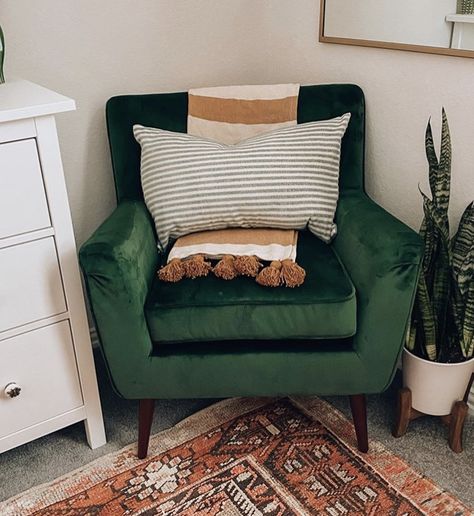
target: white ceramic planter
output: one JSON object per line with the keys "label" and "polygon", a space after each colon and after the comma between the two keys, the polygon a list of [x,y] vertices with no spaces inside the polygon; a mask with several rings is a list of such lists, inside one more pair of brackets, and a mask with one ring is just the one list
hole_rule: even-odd
{"label": "white ceramic planter", "polygon": [[454,403],[463,398],[471,375],[474,371],[474,358],[466,362],[447,364],[429,361],[416,356],[404,348],[403,357],[403,379],[404,387],[408,387],[411,391],[412,397],[412,407],[417,410],[426,414],[440,416],[450,414]]}

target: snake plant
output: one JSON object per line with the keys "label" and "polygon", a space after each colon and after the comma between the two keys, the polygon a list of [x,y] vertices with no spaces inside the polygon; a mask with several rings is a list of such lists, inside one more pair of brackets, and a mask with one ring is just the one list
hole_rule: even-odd
{"label": "snake plant", "polygon": [[456,362],[465,360],[474,356],[474,202],[467,207],[460,221],[457,233],[451,239],[448,213],[450,194],[452,148],[449,127],[446,114],[443,108],[440,154],[438,159],[433,140],[431,121],[428,122],[425,138],[426,154],[429,166],[429,182],[431,194],[431,199],[420,190],[423,200],[424,217],[420,230],[420,234],[424,241],[424,252],[416,296],[411,320],[407,334],[406,345],[409,350],[426,359],[442,362]]}

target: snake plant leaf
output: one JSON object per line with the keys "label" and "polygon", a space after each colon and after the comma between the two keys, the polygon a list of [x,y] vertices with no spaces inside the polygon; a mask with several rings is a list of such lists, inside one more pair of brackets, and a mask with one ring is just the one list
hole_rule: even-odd
{"label": "snake plant leaf", "polygon": [[439,161],[436,152],[432,133],[431,120],[428,123],[425,136],[425,142],[426,154],[429,166],[429,183],[433,201],[437,208],[445,212],[448,210],[450,193],[450,185],[452,150],[449,126],[445,110],[443,108],[442,115],[442,128],[441,133],[440,156]]}
{"label": "snake plant leaf", "polygon": [[[442,114],[442,126],[439,165],[437,171],[437,175],[435,185],[435,191],[434,198],[437,208],[447,213],[449,205],[450,193],[451,168],[452,154],[452,147],[449,126],[445,110],[443,107]],[[448,226],[448,234],[449,232],[449,220],[446,216],[445,221]]]}
{"label": "snake plant leaf", "polygon": [[449,226],[446,224],[444,212],[438,209],[435,203],[430,199],[420,190],[423,200],[423,207],[426,220],[432,223],[437,231],[439,231],[440,235],[444,241],[449,242]]}
{"label": "snake plant leaf", "polygon": [[436,234],[434,226],[432,222],[426,215],[428,210],[425,208],[425,215],[419,232],[423,240],[424,245],[424,249],[422,263],[422,269],[424,274],[429,274],[429,272],[433,266],[435,256],[436,240]]}
{"label": "snake plant leaf", "polygon": [[448,316],[449,302],[451,286],[451,282],[448,251],[446,246],[441,245],[439,252],[439,256],[436,262],[432,277],[432,288],[431,295],[432,309],[435,317],[436,339],[436,343],[445,344],[447,335]]}
{"label": "snake plant leaf", "polygon": [[434,211],[433,202],[419,189],[423,199],[424,213],[425,215],[420,229],[420,233],[424,242],[424,250],[417,292],[415,300],[415,305],[413,310],[408,344],[408,349],[415,350],[417,336],[419,336],[420,343],[427,359],[435,360],[437,355],[436,344],[436,328],[434,316],[433,305],[430,298],[427,280],[432,285],[433,270],[436,263],[435,260],[438,236],[435,224],[430,214]]}
{"label": "snake plant leaf", "polygon": [[465,308],[462,296],[455,278],[453,277],[452,283],[451,296],[451,313],[453,325],[451,338],[456,346],[461,342],[463,331],[463,323]]}
{"label": "snake plant leaf", "polygon": [[452,247],[452,265],[454,277],[462,295],[466,295],[468,289],[471,282],[474,281],[474,202],[472,202],[465,210],[461,218],[457,232],[453,240]]}
{"label": "snake plant leaf", "polygon": [[428,291],[424,275],[420,275],[417,293],[417,305],[419,310],[424,339],[424,346],[428,359],[435,361],[437,357],[436,336],[436,327],[435,318],[432,305]]}
{"label": "snake plant leaf", "polygon": [[464,357],[471,358],[474,356],[474,279],[470,285],[466,298],[464,300],[465,304],[465,308],[463,324],[462,341],[461,347]]}
{"label": "snake plant leaf", "polygon": [[431,124],[431,118],[430,118],[427,125],[425,136],[425,144],[426,156],[428,161],[429,167],[429,179],[430,189],[433,197],[434,197],[436,188],[435,186],[436,180],[436,171],[439,165],[434,143]]}
{"label": "snake plant leaf", "polygon": [[437,208],[435,204],[422,192],[425,218],[430,221],[433,231],[434,249],[431,261],[430,268],[425,275],[425,279],[427,290],[431,295],[431,301],[433,313],[435,318],[436,336],[436,342],[442,343],[446,340],[447,320],[451,284],[450,261],[450,240],[447,225],[444,220],[447,217],[445,213]]}
{"label": "snake plant leaf", "polygon": [[407,327],[406,338],[406,345],[407,349],[413,352],[415,348],[416,339],[417,327],[417,322],[415,321],[410,320]]}
{"label": "snake plant leaf", "polygon": [[433,275],[432,299],[433,309],[436,320],[437,342],[444,343],[447,337],[448,314],[451,284],[451,276],[449,262],[449,250],[448,243],[440,244],[438,257]]}
{"label": "snake plant leaf", "polygon": [[438,232],[435,224],[431,216],[431,214],[434,208],[431,200],[426,196],[423,193],[420,188],[420,192],[423,198],[424,218],[420,230],[420,235],[422,236],[424,244],[424,249],[422,263],[422,268],[423,274],[428,278],[432,276],[432,272],[434,267],[437,253],[438,239]]}
{"label": "snake plant leaf", "polygon": [[467,358],[473,357],[474,351],[474,201],[466,209],[463,214],[460,221],[458,230],[452,242],[452,269],[454,288],[454,295],[452,304],[453,310],[453,314],[458,336],[463,354]]}

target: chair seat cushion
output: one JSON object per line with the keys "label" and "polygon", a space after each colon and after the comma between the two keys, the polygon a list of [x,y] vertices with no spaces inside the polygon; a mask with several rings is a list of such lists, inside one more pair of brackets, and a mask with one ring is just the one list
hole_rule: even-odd
{"label": "chair seat cushion", "polygon": [[145,306],[145,313],[152,340],[164,343],[202,341],[289,339],[325,339],[350,337],[356,333],[356,297],[353,285],[332,246],[326,244],[307,231],[301,233],[298,244],[297,261],[305,269],[307,274],[304,285],[294,289],[282,287],[272,288],[259,286],[253,279],[242,277],[229,281],[216,278],[212,274],[204,278],[186,279],[178,283],[167,283],[155,280]]}

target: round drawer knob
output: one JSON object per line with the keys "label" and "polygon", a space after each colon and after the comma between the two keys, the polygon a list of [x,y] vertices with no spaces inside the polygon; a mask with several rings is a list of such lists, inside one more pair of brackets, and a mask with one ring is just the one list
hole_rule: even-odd
{"label": "round drawer knob", "polygon": [[11,382],[5,386],[4,392],[6,396],[11,397],[9,398],[14,398],[20,395],[21,391],[21,387],[16,383],[15,382]]}

